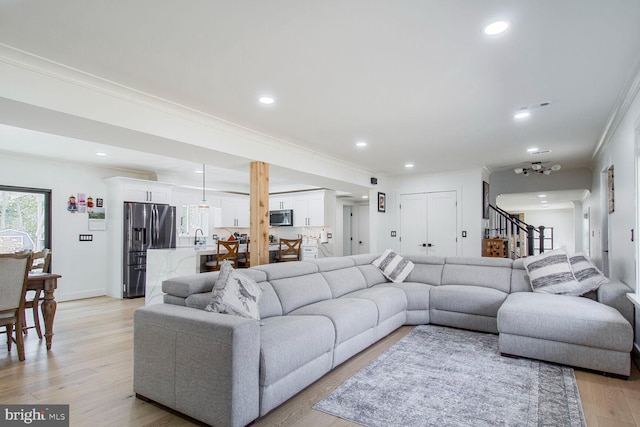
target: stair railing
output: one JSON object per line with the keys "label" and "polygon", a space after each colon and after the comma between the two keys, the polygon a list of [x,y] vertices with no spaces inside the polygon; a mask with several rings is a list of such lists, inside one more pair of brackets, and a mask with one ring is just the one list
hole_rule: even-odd
{"label": "stair railing", "polygon": [[[553,248],[553,227],[540,226],[537,228],[521,220],[515,215],[511,214],[496,206],[490,205],[490,237],[496,237],[508,240],[509,253],[509,257],[515,259],[530,256],[538,253],[542,253],[547,249]],[[550,240],[550,245],[546,245],[545,240]],[[526,246],[522,244],[526,241]],[[551,237],[546,236],[550,233]],[[536,248],[536,239],[538,243]]]}

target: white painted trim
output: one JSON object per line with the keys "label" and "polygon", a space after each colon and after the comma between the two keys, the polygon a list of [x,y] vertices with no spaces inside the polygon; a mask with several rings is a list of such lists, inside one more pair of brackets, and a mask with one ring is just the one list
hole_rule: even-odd
{"label": "white painted trim", "polygon": [[634,293],[627,293],[627,297],[639,310],[640,308],[640,294]]}
{"label": "white painted trim", "polygon": [[594,150],[592,156],[592,160],[596,158],[607,146],[611,138],[615,133],[619,125],[625,116],[640,90],[640,54],[636,59],[627,79],[622,91],[618,97],[613,111],[610,116]]}

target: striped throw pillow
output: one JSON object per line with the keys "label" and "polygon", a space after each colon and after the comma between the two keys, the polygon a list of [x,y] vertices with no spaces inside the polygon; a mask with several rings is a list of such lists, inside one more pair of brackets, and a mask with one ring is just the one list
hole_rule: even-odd
{"label": "striped throw pillow", "polygon": [[373,261],[372,264],[381,270],[384,276],[396,284],[404,281],[414,268],[414,264],[410,261],[402,257],[389,248],[381,256]]}
{"label": "striped throw pillow", "polygon": [[574,291],[567,293],[570,295],[580,296],[597,289],[600,285],[608,282],[609,281],[585,254],[581,253],[577,253],[569,258],[573,273],[580,286]]}
{"label": "striped throw pillow", "polygon": [[567,253],[564,249],[557,249],[549,252],[545,252],[535,256],[528,257],[524,259],[524,265],[529,276],[532,289],[535,292],[558,294],[566,294],[577,291],[580,286],[575,277],[572,270]]}

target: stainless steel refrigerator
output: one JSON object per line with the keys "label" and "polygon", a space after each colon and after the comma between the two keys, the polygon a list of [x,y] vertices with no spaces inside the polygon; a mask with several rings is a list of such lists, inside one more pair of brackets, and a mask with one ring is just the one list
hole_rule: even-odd
{"label": "stainless steel refrigerator", "polygon": [[175,248],[176,242],[176,207],[163,204],[157,204],[124,202],[124,237],[123,260],[123,298],[130,298],[141,297],[145,295],[146,277],[146,253],[147,249]]}

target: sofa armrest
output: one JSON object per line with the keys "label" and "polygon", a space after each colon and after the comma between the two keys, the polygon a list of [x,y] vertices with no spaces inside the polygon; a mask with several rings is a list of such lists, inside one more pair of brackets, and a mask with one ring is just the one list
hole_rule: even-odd
{"label": "sofa armrest", "polygon": [[134,392],[140,396],[162,404],[211,425],[222,426],[244,426],[259,416],[259,372],[260,328],[257,321],[235,316],[213,313],[182,306],[164,304],[141,307],[134,312]]}
{"label": "sofa armrest", "polygon": [[599,302],[617,309],[629,323],[633,325],[634,313],[634,308],[632,303],[626,296],[627,293],[634,292],[627,285],[620,281],[613,280],[601,285],[600,286],[597,291],[597,298]]}

